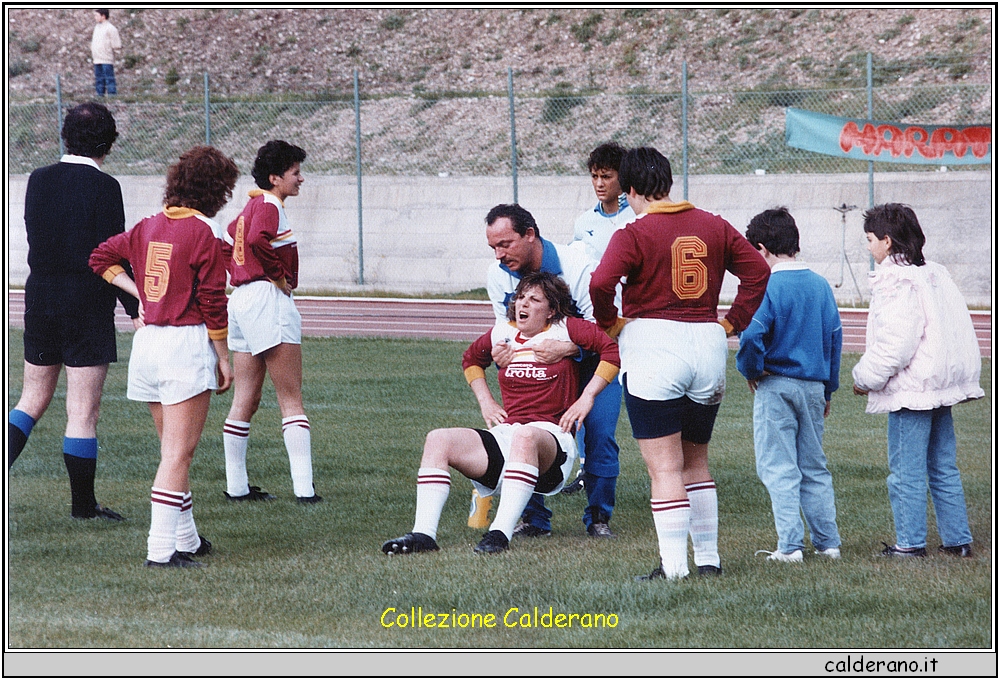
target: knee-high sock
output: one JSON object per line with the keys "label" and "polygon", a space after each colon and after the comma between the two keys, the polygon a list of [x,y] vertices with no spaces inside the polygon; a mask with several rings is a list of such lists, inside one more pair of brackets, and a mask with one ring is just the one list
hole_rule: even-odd
{"label": "knee-high sock", "polygon": [[91,518],[95,516],[97,502],[95,496],[94,485],[98,447],[97,438],[76,438],[64,437],[63,444],[64,461],[69,475],[71,489],[72,507],[72,516],[82,518]]}
{"label": "knee-high sock", "polygon": [[500,501],[498,505],[495,518],[489,529],[502,531],[508,539],[512,538],[514,528],[532,495],[538,480],[539,469],[529,464],[510,462],[504,473],[502,484]]}
{"label": "knee-high sock", "polygon": [[166,490],[153,487],[151,495],[151,520],[147,543],[147,559],[156,562],[167,562],[176,550],[176,542],[177,532],[181,510],[184,502],[184,492]]}
{"label": "knee-high sock", "polygon": [[413,533],[421,533],[436,539],[436,533],[444,505],[450,492],[450,471],[433,468],[420,468],[418,472],[416,506]]}
{"label": "knee-high sock", "polygon": [[690,505],[688,499],[668,500],[651,499],[651,505],[654,523],[658,539],[662,568],[667,578],[680,578],[689,574],[687,559],[687,543],[691,514]]}
{"label": "knee-high sock", "polygon": [[37,421],[26,413],[17,409],[12,409],[9,414],[8,419],[8,467],[10,468],[22,451],[36,422]]}
{"label": "knee-high sock", "polygon": [[246,496],[249,492],[248,477],[246,465],[246,458],[250,423],[228,419],[224,421],[223,436],[226,469],[227,491],[230,496]]}
{"label": "knee-high sock", "polygon": [[193,494],[189,491],[183,494],[181,507],[176,530],[176,542],[175,549],[180,552],[187,552],[194,553],[200,546],[200,540],[196,526],[193,517]]}
{"label": "knee-high sock", "polygon": [[311,447],[310,428],[308,418],[304,414],[283,418],[282,423],[283,436],[289,459],[294,494],[298,497],[312,497],[315,493],[313,482],[313,474],[311,460]]}
{"label": "knee-high sock", "polygon": [[696,566],[710,565],[715,566],[721,566],[720,558],[718,552],[718,506],[716,486],[713,480],[685,485],[691,509],[690,532],[693,546],[694,562]]}

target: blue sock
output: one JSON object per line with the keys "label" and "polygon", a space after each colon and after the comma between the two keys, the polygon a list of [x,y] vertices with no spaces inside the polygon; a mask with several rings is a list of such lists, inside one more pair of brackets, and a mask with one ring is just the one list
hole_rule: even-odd
{"label": "blue sock", "polygon": [[16,427],[27,437],[29,436],[36,422],[31,416],[24,412],[17,409],[14,409],[10,411],[8,418],[9,423]]}
{"label": "blue sock", "polygon": [[96,438],[76,438],[64,437],[63,444],[64,460],[70,479],[72,503],[72,516],[80,518],[89,518],[95,516],[97,503],[94,490],[98,444]]}
{"label": "blue sock", "polygon": [[17,409],[10,410],[8,418],[8,466],[11,467],[24,448],[26,444],[31,431],[36,422],[33,418],[26,413]]}
{"label": "blue sock", "polygon": [[88,459],[96,459],[98,452],[98,443],[96,438],[76,438],[64,437],[63,444],[63,453],[74,457]]}

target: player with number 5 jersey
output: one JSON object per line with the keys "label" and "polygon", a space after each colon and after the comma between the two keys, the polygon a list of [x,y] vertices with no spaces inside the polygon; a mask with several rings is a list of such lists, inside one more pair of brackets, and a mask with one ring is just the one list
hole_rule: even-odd
{"label": "player with number 5 jersey", "polygon": [[[677,579],[687,575],[687,538],[690,531],[699,575],[721,575],[721,563],[718,552],[718,513],[716,488],[707,463],[708,445],[724,390],[728,351],[726,337],[745,329],[763,298],[769,274],[768,264],[752,245],[723,218],[696,208],[688,201],[670,202],[672,176],[669,161],[652,147],[628,150],[619,167],[619,183],[638,218],[613,234],[601,261],[591,277],[590,291],[596,322],[620,340],[621,376],[630,423],[651,477],[651,503],[662,563],[650,576]],[[719,321],[717,307],[726,270],[740,279],[737,295],[726,317]],[[615,305],[616,285],[624,278],[621,315]]]}

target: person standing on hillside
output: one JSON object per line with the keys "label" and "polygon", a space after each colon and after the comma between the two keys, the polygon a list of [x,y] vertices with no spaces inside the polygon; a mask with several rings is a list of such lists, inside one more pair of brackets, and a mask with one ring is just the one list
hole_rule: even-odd
{"label": "person standing on hillside", "polygon": [[[123,516],[96,503],[94,486],[98,449],[96,429],[102,391],[110,362],[117,361],[114,315],[116,290],[91,271],[87,260],[94,247],[124,230],[125,216],[120,183],[99,169],[118,136],[114,118],[104,105],[87,102],[68,111],[61,131],[67,152],[58,163],[35,170],[28,179],[25,201],[25,222],[30,272],[25,287],[23,388],[20,399],[8,416],[8,466],[12,465],[25,446],[34,425],[42,417],[54,396],[62,367],[66,366],[66,397],[67,421],[62,451],[70,480],[72,499],[72,517],[79,519],[101,518],[120,522]],[[139,300],[120,291],[117,296],[138,329]]]}
{"label": "person standing on hillside", "polygon": [[114,66],[115,51],[121,50],[122,45],[117,28],[109,22],[109,10],[104,8],[94,10],[94,16],[96,24],[93,31],[91,46],[94,69],[95,89],[97,95],[103,97],[106,93],[113,96],[117,94]]}

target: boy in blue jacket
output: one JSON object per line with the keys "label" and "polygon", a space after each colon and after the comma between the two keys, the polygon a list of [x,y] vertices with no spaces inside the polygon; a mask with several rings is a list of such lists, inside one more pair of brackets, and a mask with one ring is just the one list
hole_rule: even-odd
{"label": "boy in blue jacket", "polygon": [[841,321],[832,290],[825,279],[794,260],[799,250],[799,234],[794,220],[786,208],[777,208],[757,214],[747,227],[746,238],[759,250],[772,269],[763,301],[747,329],[742,332],[736,362],[754,395],[754,441],[757,473],[769,492],[778,540],[776,551],[757,551],[769,554],[767,559],[782,562],[803,561],[804,531],[801,514],[805,516],[816,554],[839,559],[841,543],[837,526],[833,486],[822,445],[824,418],[829,415],[832,393],[838,389],[842,339]]}

